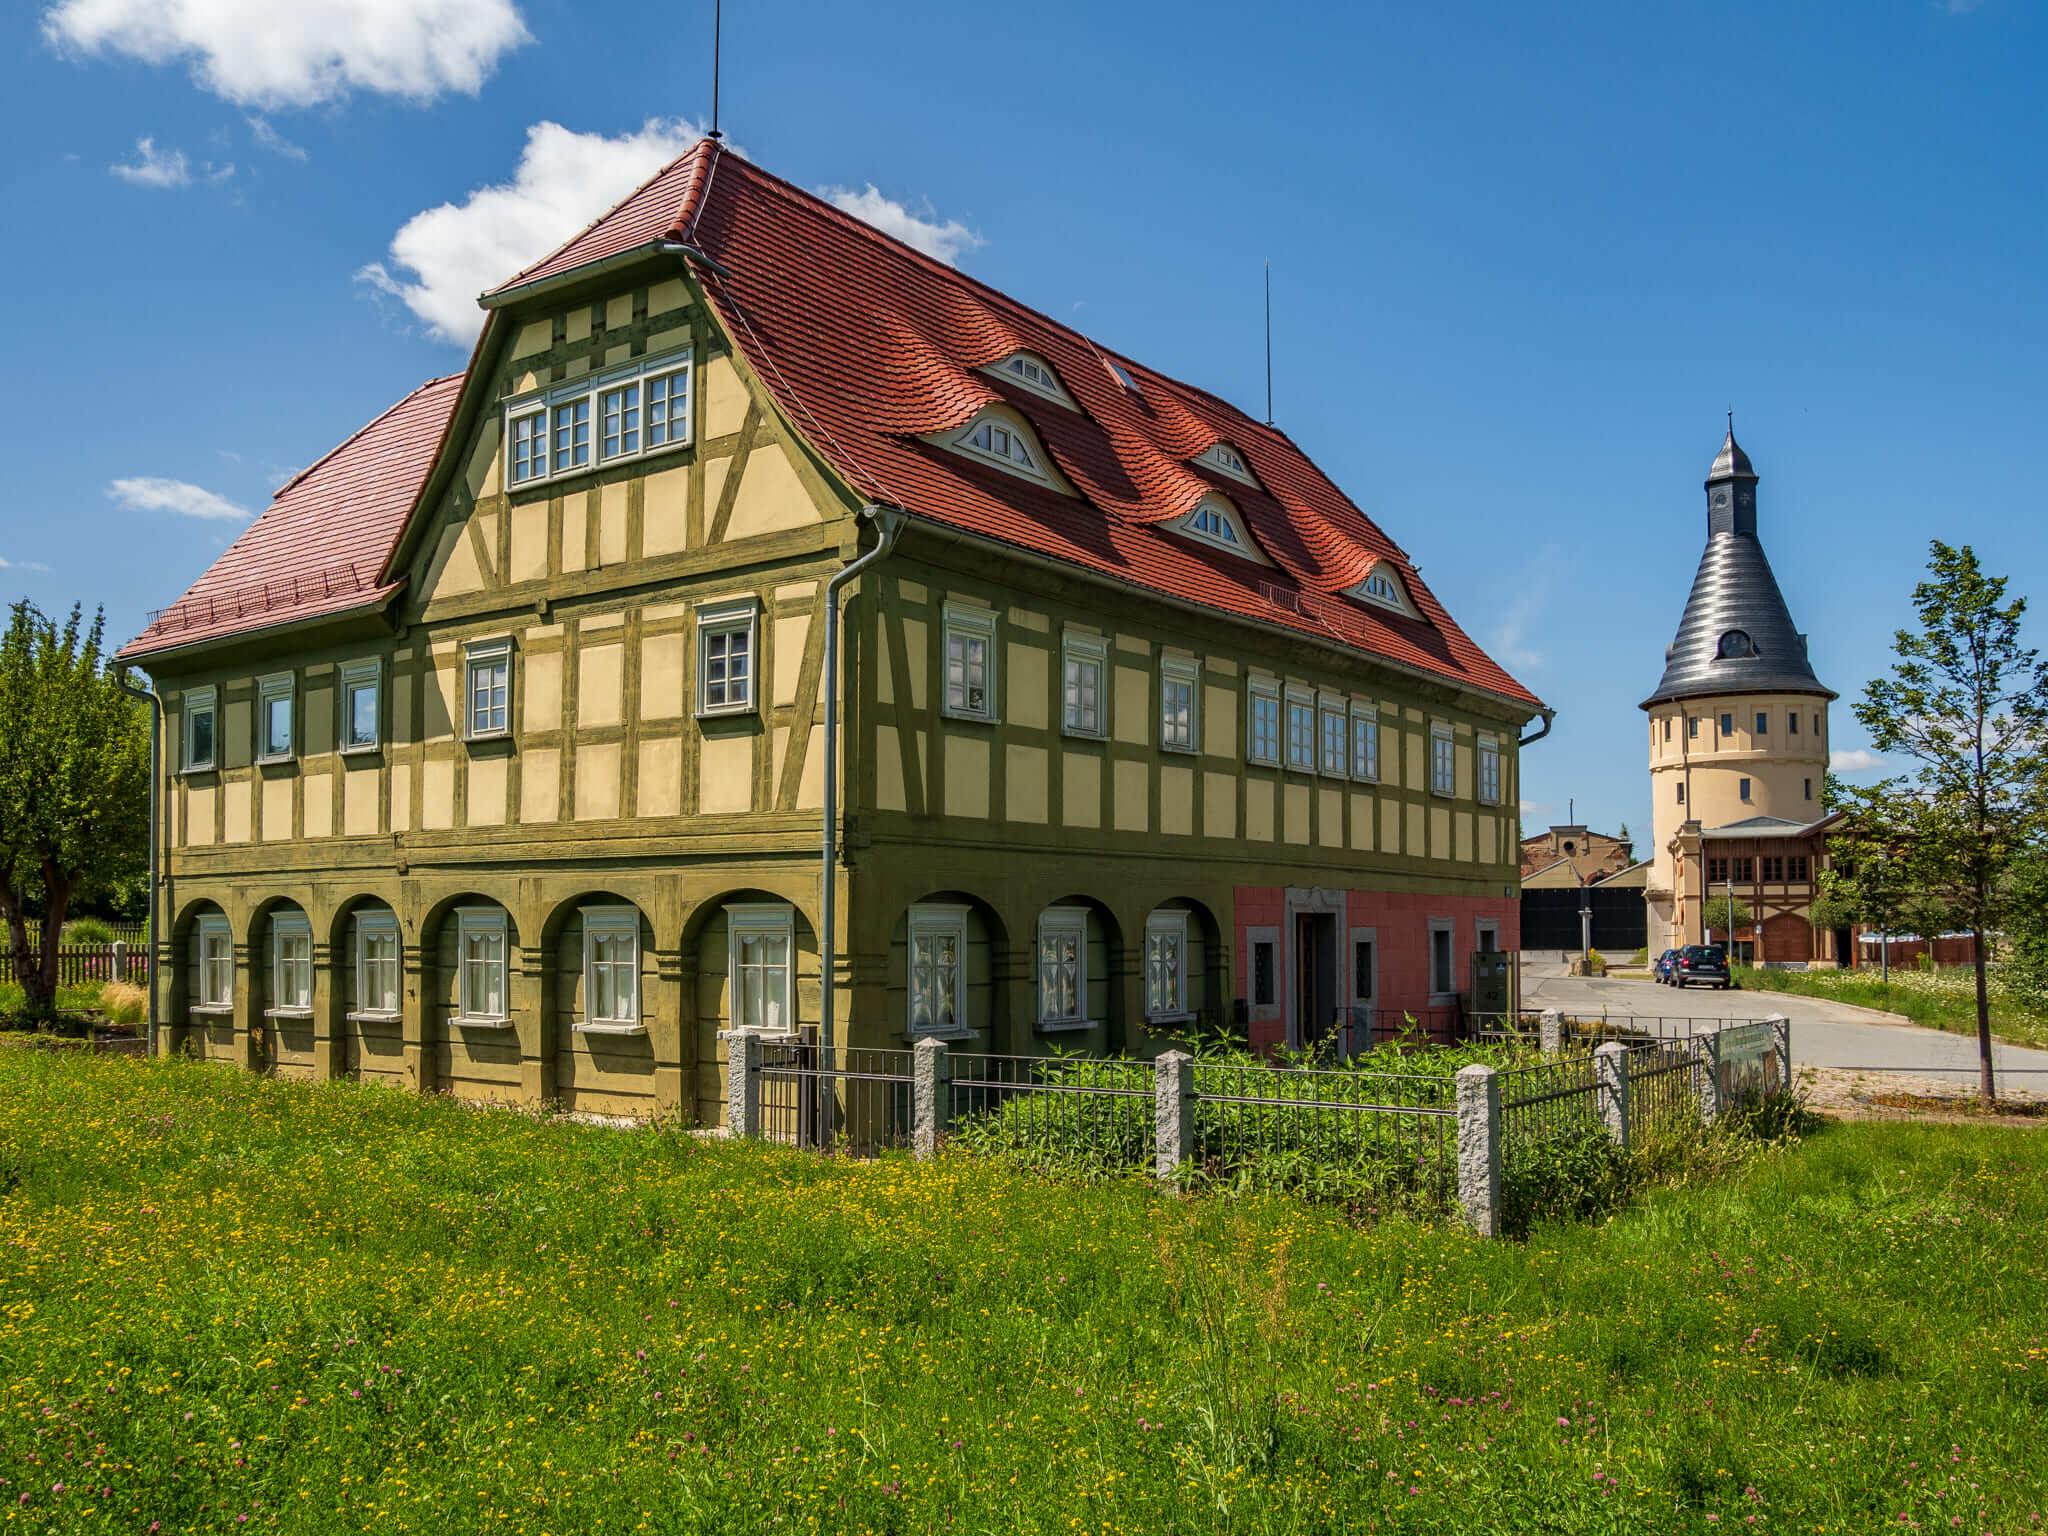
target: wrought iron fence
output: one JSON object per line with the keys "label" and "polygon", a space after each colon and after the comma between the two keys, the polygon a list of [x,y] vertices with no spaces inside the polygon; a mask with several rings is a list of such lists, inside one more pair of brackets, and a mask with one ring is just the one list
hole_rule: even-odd
{"label": "wrought iron fence", "polygon": [[1451,1044],[1460,1039],[1467,1022],[1458,1005],[1413,1009],[1384,1009],[1361,1006],[1347,1007],[1338,1017],[1333,1033],[1338,1055],[1346,1060],[1385,1046],[1421,1048]]}
{"label": "wrought iron fence", "polygon": [[1574,1052],[1551,1058],[1541,1063],[1503,1069],[1498,1074],[1502,1136],[1506,1147],[1600,1126],[1594,1061],[1590,1054]]}
{"label": "wrought iron fence", "polygon": [[762,1136],[790,1145],[867,1156],[909,1146],[912,1126],[911,1087],[912,1053],[907,1049],[824,1047],[810,1040],[770,1040],[762,1042],[759,1111]]}
{"label": "wrought iron fence", "polygon": [[1689,1041],[1656,1041],[1633,1046],[1628,1057],[1628,1115],[1630,1144],[1640,1144],[1695,1125],[1699,1116],[1699,1053]]}
{"label": "wrought iron fence", "polygon": [[1194,1066],[1193,1162],[1198,1176],[1223,1183],[1247,1177],[1270,1187],[1344,1186],[1347,1192],[1407,1203],[1444,1204],[1456,1188],[1456,1086],[1450,1076],[1350,1070],[1273,1069],[1267,1066],[1199,1063]]}
{"label": "wrought iron fence", "polygon": [[958,1053],[950,1055],[950,1134],[982,1149],[1026,1154],[1047,1162],[1106,1171],[1150,1168],[1156,1145],[1155,1105],[1157,1074],[1151,1062],[1118,1059]]}

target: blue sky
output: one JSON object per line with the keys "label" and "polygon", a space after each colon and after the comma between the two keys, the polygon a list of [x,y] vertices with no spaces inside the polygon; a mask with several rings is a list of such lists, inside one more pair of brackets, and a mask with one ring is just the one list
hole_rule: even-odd
{"label": "blue sky", "polygon": [[[1554,735],[1524,757],[1525,819],[1649,825],[1641,714],[1704,539],[1701,481],[1729,406],[1760,472],[1763,536],[1823,678],[1848,696],[1882,665],[1931,535],[1968,542],[2040,600],[2048,554],[2048,18],[2033,0],[1816,6],[1237,6],[1043,3],[977,19],[953,6],[730,3],[726,20],[725,128],[750,155],[796,182],[846,192],[986,280],[1164,370],[1261,409],[1260,261],[1273,260],[1278,420],[1411,552],[1459,621],[1560,712]],[[279,482],[424,378],[461,367],[464,299],[498,276],[499,255],[584,218],[592,189],[630,183],[709,114],[709,0],[654,7],[550,0],[336,0],[321,8],[221,0],[72,0],[10,9],[0,24],[7,230],[0,251],[17,362],[0,383],[12,493],[0,521],[0,596],[103,605],[122,638],[180,592]],[[1837,751],[1864,745],[1844,703],[1836,712]]]}

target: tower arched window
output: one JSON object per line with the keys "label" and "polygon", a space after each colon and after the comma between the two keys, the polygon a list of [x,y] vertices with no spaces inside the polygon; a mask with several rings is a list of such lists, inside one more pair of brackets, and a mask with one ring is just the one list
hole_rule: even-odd
{"label": "tower arched window", "polygon": [[1745,658],[1755,655],[1755,647],[1748,633],[1740,629],[1731,629],[1721,635],[1717,648],[1717,659]]}

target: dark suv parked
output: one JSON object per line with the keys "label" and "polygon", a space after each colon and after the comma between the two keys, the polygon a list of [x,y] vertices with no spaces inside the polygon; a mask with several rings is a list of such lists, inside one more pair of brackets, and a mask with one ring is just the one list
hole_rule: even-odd
{"label": "dark suv parked", "polygon": [[1725,949],[1719,945],[1691,945],[1680,950],[1672,975],[1672,984],[1681,988],[1694,984],[1712,985],[1724,990],[1730,988],[1731,980]]}

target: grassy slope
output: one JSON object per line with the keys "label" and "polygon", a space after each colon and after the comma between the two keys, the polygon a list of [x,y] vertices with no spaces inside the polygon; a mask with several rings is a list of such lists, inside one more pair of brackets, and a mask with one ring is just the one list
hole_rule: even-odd
{"label": "grassy slope", "polygon": [[[1905,1015],[1923,1026],[1971,1036],[1977,1031],[1974,980],[1971,971],[1951,969],[1929,972],[1903,967],[1894,970],[1889,984],[1878,980],[1876,971],[1794,971],[1738,967],[1735,974],[1740,987],[1825,998]],[[1991,1000],[1993,1034],[2018,1045],[2048,1046],[2048,1013],[2011,995],[1998,981],[1994,972]]]}
{"label": "grassy slope", "polygon": [[954,1159],[841,1166],[767,1149],[537,1121],[369,1089],[272,1084],[209,1067],[110,1061],[0,1047],[0,1524],[12,1529],[389,1531],[1648,1530],[1897,1528],[2023,1530],[2048,1508],[2048,1177],[2048,1135],[1977,1128],[1837,1127],[1717,1188],[1665,1192],[1600,1228],[1555,1229],[1515,1246],[1395,1222],[1369,1231],[1289,1201],[1179,1200],[1136,1186],[1067,1187]]}

